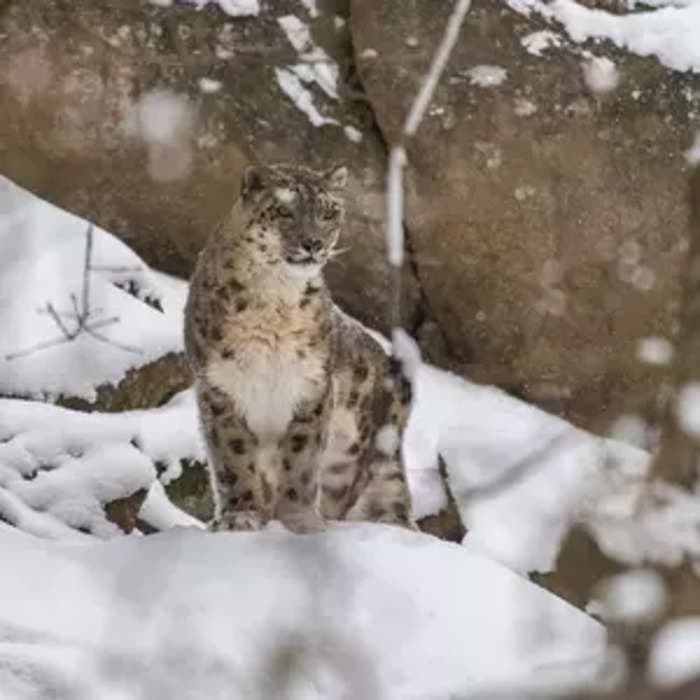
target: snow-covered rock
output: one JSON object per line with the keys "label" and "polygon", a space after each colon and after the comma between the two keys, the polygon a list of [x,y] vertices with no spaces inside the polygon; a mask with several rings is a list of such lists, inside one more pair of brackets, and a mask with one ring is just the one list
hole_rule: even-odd
{"label": "snow-covered rock", "polygon": [[[153,271],[126,245],[106,231],[93,227],[88,275],[85,271],[89,223],[38,198],[0,176],[0,328],[4,329],[0,336],[0,394],[50,399],[68,395],[94,401],[98,386],[119,383],[130,369],[141,367],[171,353],[183,350],[182,313],[187,287],[184,282]],[[78,332],[84,314],[83,330]]]}
{"label": "snow-covered rock", "polygon": [[144,490],[151,490],[140,517],[157,529],[177,525],[197,524],[195,520],[171,505],[155,482],[157,473],[165,485],[182,474],[182,461],[204,461],[203,449],[199,440],[193,394],[186,391],[161,408],[117,413],[81,412],[33,401],[0,399],[0,518],[22,530],[44,538],[66,540],[84,539],[90,536],[109,538],[120,534],[119,527],[107,520],[104,509],[106,504]]}
{"label": "snow-covered rock", "polygon": [[575,685],[591,679],[603,657],[604,631],[597,623],[549,593],[471,550],[389,526],[346,525],[320,535],[300,536],[280,531],[210,534],[183,528],[145,538],[134,536],[97,544],[61,545],[38,540],[0,524],[0,551],[5,562],[0,579],[0,686],[3,700],[104,700],[187,699],[312,700],[359,698],[366,700],[426,700],[508,690],[523,698],[525,689]]}

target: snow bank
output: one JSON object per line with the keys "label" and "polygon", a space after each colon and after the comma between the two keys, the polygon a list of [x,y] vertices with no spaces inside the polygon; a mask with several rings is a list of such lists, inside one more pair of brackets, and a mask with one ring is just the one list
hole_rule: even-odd
{"label": "snow bank", "polygon": [[27,532],[49,539],[84,539],[91,535],[106,539],[121,534],[117,526],[106,520],[103,507],[106,503],[129,496],[142,489],[152,489],[141,516],[157,528],[179,525],[196,525],[196,521],[168,502],[162,489],[153,486],[157,471],[165,483],[181,474],[181,460],[204,460],[204,452],[199,439],[193,394],[185,391],[162,408],[118,413],[83,413],[37,402],[6,399],[0,401],[0,518]]}
{"label": "snow bank", "polygon": [[[437,467],[439,452],[444,456],[461,516],[469,530],[466,542],[520,572],[551,570],[565,534],[573,523],[583,523],[607,553],[633,563],[664,555],[676,559],[685,552],[700,552],[700,510],[691,498],[666,491],[656,512],[641,512],[636,508],[649,461],[648,453],[615,441],[595,437],[494,388],[483,387],[424,364],[416,372],[416,398],[403,445],[416,518],[431,514],[446,506],[446,495]],[[79,537],[81,529],[103,538],[117,534],[98,506],[107,500],[123,497],[153,482],[156,468],[165,482],[178,476],[182,459],[203,459],[192,395],[188,391],[161,409],[113,414],[86,414],[30,402],[5,400],[0,407],[0,459],[0,514],[21,528],[49,538]],[[128,367],[181,347],[182,310],[187,292],[186,283],[149,270],[126,246],[105,232],[96,231],[92,281],[94,299],[104,315],[119,314],[120,322],[103,330],[118,341],[140,344],[145,354],[138,355],[87,336],[13,360],[0,359],[0,389],[44,396],[62,392],[89,395],[100,383],[119,380]],[[7,272],[0,280],[0,322],[14,331],[0,338],[0,346],[14,350],[26,343],[42,341],[58,330],[48,315],[36,313],[36,307],[53,298],[59,309],[81,290],[86,223],[3,181],[0,195],[0,252]],[[191,522],[154,487],[144,510],[157,527]],[[161,301],[163,314],[139,299],[147,296]],[[114,285],[131,286],[135,297]]]}
{"label": "snow bank", "polygon": [[257,16],[260,11],[259,0],[186,0],[191,4],[195,5],[200,10],[207,5],[212,3],[218,5],[222,11],[230,16],[236,17]]}
{"label": "snow bank", "polygon": [[[0,177],[0,259],[3,265],[0,280],[0,328],[13,330],[0,334],[0,394],[52,399],[63,394],[94,400],[97,386],[119,382],[129,369],[143,365],[182,348],[182,306],[186,292],[186,284],[151,272],[144,262],[123,243],[107,232],[94,228],[91,262],[88,325],[96,335],[84,332],[70,342],[62,342],[64,332],[48,310],[48,304],[52,305],[66,329],[72,333],[77,327],[76,312],[83,309],[84,269],[88,223],[43,201]],[[153,307],[159,303],[163,311]]]}
{"label": "snow bank", "polygon": [[667,623],[656,636],[652,648],[649,661],[649,675],[654,684],[663,687],[673,687],[697,678],[700,667],[700,617],[686,617]]}
{"label": "snow bank", "polygon": [[458,697],[481,691],[580,683],[591,678],[603,656],[604,632],[597,623],[557,598],[480,555],[427,536],[379,525],[347,525],[321,535],[298,536],[278,531],[249,534],[209,534],[182,528],[149,537],[127,537],[101,544],[67,546],[47,543],[13,532],[0,524],[0,550],[11,563],[0,578],[0,682],[4,700],[25,700],[50,697],[60,700],[187,698],[318,700],[332,698],[395,700]]}
{"label": "snow bank", "polygon": [[548,19],[561,23],[572,41],[579,43],[589,39],[610,40],[618,47],[643,56],[656,56],[661,63],[674,70],[700,72],[700,3],[693,0],[674,6],[669,3],[657,3],[664,6],[649,11],[635,12],[621,15],[583,6],[573,0],[554,0],[547,2],[540,0],[505,0],[513,10],[527,14],[535,12]]}
{"label": "snow bank", "polygon": [[[597,437],[491,387],[479,386],[444,371],[423,364],[418,375],[415,401],[403,447],[412,491],[417,497],[418,516],[445,505],[441,481],[435,469],[438,454],[442,454],[447,464],[450,486],[468,532],[464,541],[520,572],[552,570],[564,537],[574,522],[602,525],[593,533],[601,538],[608,535],[611,514],[627,528],[649,464],[649,453],[619,442]],[[617,553],[625,554],[622,545]]]}

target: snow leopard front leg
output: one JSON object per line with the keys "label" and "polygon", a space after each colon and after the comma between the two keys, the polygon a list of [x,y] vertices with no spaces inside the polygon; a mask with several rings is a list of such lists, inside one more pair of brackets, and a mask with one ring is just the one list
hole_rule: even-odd
{"label": "snow leopard front leg", "polygon": [[209,474],[214,507],[214,518],[210,525],[211,530],[259,530],[270,519],[272,512],[272,503],[265,500],[265,491],[256,461],[258,441],[239,414],[231,396],[199,378],[196,388],[202,430],[207,449]]}
{"label": "snow leopard front leg", "polygon": [[328,436],[328,418],[330,407],[330,394],[327,390],[320,399],[305,402],[297,409],[285,435],[280,444],[282,455],[282,469],[279,475],[275,516],[288,528],[299,533],[320,531],[325,529],[325,523],[320,511],[321,457]]}

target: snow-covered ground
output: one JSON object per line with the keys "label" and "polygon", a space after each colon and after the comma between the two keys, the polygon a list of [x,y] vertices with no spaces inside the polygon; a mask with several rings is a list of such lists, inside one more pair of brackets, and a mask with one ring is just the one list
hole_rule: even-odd
{"label": "snow-covered ground", "polygon": [[84,539],[92,536],[107,538],[119,535],[121,531],[104,516],[103,504],[128,496],[142,489],[153,489],[143,509],[144,520],[158,529],[175,525],[197,524],[194,519],[168,505],[162,489],[154,483],[157,471],[163,484],[181,475],[182,460],[204,460],[204,452],[199,438],[193,394],[189,391],[177,395],[165,406],[151,410],[116,413],[85,413],[38,402],[0,398],[0,518],[31,534],[50,539]]}
{"label": "snow-covered ground", "polygon": [[[603,629],[586,615],[529,582],[522,573],[553,570],[564,537],[574,523],[586,527],[604,551],[630,562],[679,561],[688,553],[700,556],[700,511],[693,496],[665,486],[645,487],[650,455],[632,445],[593,436],[507,395],[423,364],[415,376],[416,399],[404,443],[415,517],[438,512],[447,498],[437,467],[439,453],[446,462],[450,488],[468,532],[461,546],[383,525],[335,524],[326,533],[297,537],[274,523],[261,533],[206,533],[202,524],[170,503],[161,484],[180,476],[183,460],[203,460],[192,391],[183,392],[161,408],[112,414],[81,413],[34,400],[0,399],[0,700],[144,700],[154,698],[231,698],[292,699],[349,698],[427,700],[495,693],[502,697],[536,697],[593,679],[605,657]],[[101,385],[118,383],[127,372],[182,348],[182,312],[187,284],[153,271],[117,238],[57,209],[0,178],[0,394],[52,401],[64,394],[92,400]],[[572,46],[588,39],[605,40],[679,70],[700,71],[700,3],[696,0],[647,0],[655,10],[616,15],[567,0],[504,0],[513,10],[543,16],[552,26],[523,38],[523,49],[539,57],[553,46]],[[314,43],[306,23],[292,14],[277,19],[301,61],[276,70],[281,90],[318,125],[342,126],[314,103],[308,86],[317,85],[330,105],[336,100],[336,64]],[[687,620],[665,628],[652,651],[651,677],[668,686],[697,672],[698,620]],[[139,517],[162,533],[125,535],[105,518],[105,503],[148,489]],[[613,62],[581,50],[587,84],[597,93],[615,88],[619,79]],[[258,0],[189,0],[197,9],[214,2],[232,17],[255,16],[261,9]],[[493,86],[508,76],[498,65],[473,68],[481,85]],[[312,20],[320,11],[312,0],[300,0]],[[359,142],[362,133],[345,124],[348,139]]]}
{"label": "snow-covered ground", "polygon": [[[603,9],[588,7],[573,0],[504,0],[513,9],[527,15],[535,13],[562,26],[569,39],[578,44],[587,40],[609,40],[619,48],[644,56],[654,56],[664,65],[674,70],[700,72],[700,3],[696,0],[647,0],[638,3],[641,7],[635,8],[636,0],[627,0],[630,8],[641,10],[622,14],[610,12]],[[549,36],[548,45],[560,45],[563,41],[558,37],[553,41]]]}
{"label": "snow-covered ground", "polygon": [[[120,381],[130,368],[142,366],[168,353],[182,349],[181,312],[186,293],[186,284],[150,270],[140,258],[115,236],[94,227],[90,260],[89,291],[86,304],[84,276],[88,223],[33,196],[0,175],[0,329],[0,394],[52,399],[62,394],[94,400],[96,387]],[[85,329],[69,344],[64,342],[67,334],[75,333],[79,326],[79,317],[86,314]],[[152,305],[160,304],[162,312]]]}
{"label": "snow-covered ground", "polygon": [[[616,496],[639,484],[648,463],[648,454],[621,443],[599,439],[490,387],[482,387],[427,365],[420,365],[416,380],[416,399],[404,446],[417,518],[443,509],[447,498],[437,468],[438,452],[446,458],[451,483],[464,521],[469,527],[468,542],[519,572],[551,570],[562,539],[572,522],[589,516],[604,502],[598,497],[613,477],[622,483]],[[0,392],[50,399],[62,393],[91,398],[101,384],[119,381],[130,368],[138,367],[171,351],[182,351],[182,314],[187,284],[151,270],[126,245],[108,233],[95,228],[89,278],[91,321],[118,317],[119,321],[100,330],[108,342],[83,332],[73,341],[38,348],[43,341],[62,338],[62,331],[46,309],[49,302],[59,311],[71,307],[71,298],[82,304],[87,223],[37,198],[6,180],[0,180],[0,249],[4,273],[0,279],[0,327],[14,329],[0,338],[0,351],[27,354],[0,357]],[[162,408],[113,414],[87,414],[33,401],[0,399],[0,512],[5,519],[32,533],[58,538],[66,529],[107,538],[118,533],[101,515],[100,504],[130,494],[153,483],[157,464],[163,483],[179,476],[182,460],[202,460],[193,396],[186,391]],[[505,490],[483,487],[512,470],[516,476]],[[154,492],[146,507],[163,501],[161,491]],[[64,324],[73,329],[76,320],[67,317]]]}
{"label": "snow-covered ground", "polygon": [[[273,524],[261,534],[202,533],[202,524],[170,503],[161,484],[180,476],[183,461],[204,459],[192,391],[184,391],[161,408],[117,413],[84,413],[33,400],[0,398],[0,698],[10,700],[105,698],[111,700],[176,697],[327,698],[437,698],[517,687],[516,697],[592,678],[603,659],[603,634],[599,625],[518,574],[552,570],[564,536],[575,522],[588,528],[603,549],[633,563],[698,551],[698,510],[691,495],[665,492],[666,507],[647,513],[637,507],[650,455],[634,446],[595,436],[500,392],[421,363],[414,375],[416,398],[403,445],[416,518],[440,511],[447,499],[438,468],[438,453],[445,458],[450,486],[468,532],[461,548],[427,536],[375,525],[339,525],[322,534],[300,538]],[[108,341],[83,333],[72,341],[40,346],[63,330],[45,309],[70,310],[73,297],[81,310],[88,224],[3,181],[0,188],[0,247],[2,263],[0,325],[14,330],[2,336],[0,391],[50,399],[62,393],[91,397],[101,384],[119,381],[127,371],[182,347],[182,312],[187,284],[152,271],[119,240],[96,228],[89,276],[91,322],[119,317],[103,330]],[[142,489],[150,490],[139,517],[162,533],[155,536],[125,535],[105,517],[104,504]]]}
{"label": "snow-covered ground", "polygon": [[[167,697],[177,687],[178,698],[212,697],[309,698],[319,697],[434,698],[492,687],[545,685],[591,677],[603,654],[603,632],[595,622],[491,559],[493,555],[519,571],[544,560],[539,542],[515,540],[516,559],[493,533],[521,529],[542,506],[534,498],[494,531],[495,516],[478,509],[469,490],[482,478],[493,478],[560,430],[591,446],[595,439],[496,390],[479,387],[423,364],[416,376],[417,402],[405,444],[416,516],[438,511],[446,501],[437,466],[438,449],[445,453],[462,514],[472,529],[464,547],[443,543],[431,537],[380,526],[338,526],[319,536],[297,537],[274,525],[257,534],[207,534],[200,523],[170,504],[160,483],[179,476],[182,460],[203,459],[192,392],[182,392],[162,408],[106,414],[75,411],[34,400],[0,398],[0,687],[2,700]],[[63,393],[90,397],[101,384],[119,381],[127,370],[182,347],[182,309],[187,285],[152,271],[115,237],[96,229],[89,281],[90,305],[96,320],[118,316],[101,341],[85,333],[71,341],[38,347],[62,329],[44,310],[50,301],[61,312],[82,301],[87,223],[41,201],[4,180],[0,189],[0,247],[4,251],[0,324],[14,331],[2,336],[1,391],[49,399]],[[150,487],[140,518],[164,532],[157,536],[123,535],[104,515],[103,504]],[[572,490],[597,467],[592,463],[577,476],[573,460],[568,468]],[[570,502],[556,512],[568,522]],[[559,540],[549,535],[551,553]]]}
{"label": "snow-covered ground", "polygon": [[251,534],[208,534],[182,527],[149,537],[127,537],[104,543],[76,545],[47,543],[0,524],[0,550],[5,563],[0,580],[0,686],[3,700],[151,700],[155,698],[199,699],[322,700],[341,698],[371,700],[418,700],[473,696],[481,691],[517,690],[510,697],[530,697],[522,689],[569,686],[591,677],[603,657],[604,632],[592,619],[487,558],[459,546],[387,526],[345,525],[321,535],[297,536],[282,530]]}

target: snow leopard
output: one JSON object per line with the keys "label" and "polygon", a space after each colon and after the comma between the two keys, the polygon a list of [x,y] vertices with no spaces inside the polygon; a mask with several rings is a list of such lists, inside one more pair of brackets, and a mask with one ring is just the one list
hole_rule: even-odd
{"label": "snow leopard", "polygon": [[325,265],[334,257],[346,216],[344,193],[349,171],[342,165],[321,172],[296,165],[251,165],[244,173],[238,199],[199,255],[191,282],[185,315],[185,352],[193,372],[201,428],[207,450],[215,513],[210,527],[214,530],[256,530],[277,519],[291,530],[299,533],[323,530],[330,520],[373,521],[415,529],[400,442],[410,408],[412,388],[398,363],[365,328],[335,306],[324,278]]}

